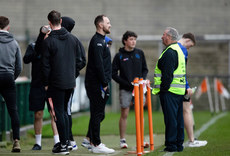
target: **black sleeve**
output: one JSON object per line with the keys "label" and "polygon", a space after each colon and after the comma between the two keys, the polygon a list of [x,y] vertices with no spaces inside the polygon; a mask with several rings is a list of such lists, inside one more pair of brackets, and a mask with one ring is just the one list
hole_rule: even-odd
{"label": "black sleeve", "polygon": [[106,82],[105,74],[103,57],[104,47],[105,49],[104,44],[104,43],[99,41],[95,41],[94,44],[94,58],[96,71],[98,74],[97,73],[98,78],[100,81],[103,87],[104,87],[108,86],[108,82]]}
{"label": "black sleeve", "polygon": [[48,82],[49,78],[50,72],[51,71],[50,62],[49,63],[50,58],[49,45],[48,38],[44,40],[42,47],[43,47],[42,50],[43,54],[42,52],[42,75],[43,73],[42,77],[44,86],[48,86],[49,80]]}
{"label": "black sleeve", "polygon": [[36,43],[35,46],[35,50],[37,53],[37,55],[40,55],[43,49],[42,47],[43,45],[44,38],[46,34],[45,34],[41,32],[40,32],[35,43]]}
{"label": "black sleeve", "polygon": [[75,72],[79,73],[80,70],[84,68],[86,64],[86,60],[85,51],[83,46],[81,42],[77,39],[78,44],[76,45],[78,46],[77,49],[78,50],[77,53],[78,53],[76,59],[76,68],[77,66],[76,70],[78,70]]}
{"label": "black sleeve", "polygon": [[118,57],[120,57],[119,53],[117,54],[116,54],[113,60],[112,65],[112,76],[113,80],[117,82],[118,83],[123,86],[132,87],[132,84],[128,82],[121,77],[119,76],[118,72],[120,69],[120,60],[119,62],[120,58]]}
{"label": "black sleeve", "polygon": [[33,61],[36,57],[36,53],[34,49],[34,43],[30,43],[27,48],[25,54],[23,58],[23,62],[26,64],[28,64]]}
{"label": "black sleeve", "polygon": [[19,46],[17,42],[15,41],[17,45],[15,57],[15,61],[14,76],[15,81],[17,77],[18,77],[22,70],[22,62],[21,51]]}
{"label": "black sleeve", "polygon": [[172,84],[173,78],[173,74],[176,69],[178,65],[178,56],[177,52],[171,49],[168,49],[163,55],[161,59],[159,61],[158,66],[162,73],[161,82],[162,80],[160,87],[160,91],[165,92],[167,92],[170,87],[171,82]]}
{"label": "black sleeve", "polygon": [[146,79],[148,72],[148,70],[145,57],[144,52],[142,52],[142,59],[143,57],[142,64],[142,71],[143,79]]}

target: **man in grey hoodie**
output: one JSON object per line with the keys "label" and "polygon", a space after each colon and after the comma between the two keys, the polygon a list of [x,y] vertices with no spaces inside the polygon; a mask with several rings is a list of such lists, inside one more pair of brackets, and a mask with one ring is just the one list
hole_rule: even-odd
{"label": "man in grey hoodie", "polygon": [[20,135],[19,131],[20,125],[19,117],[16,104],[16,92],[15,79],[18,77],[22,70],[22,64],[21,53],[20,48],[17,42],[14,38],[13,35],[8,32],[10,27],[9,25],[9,21],[8,17],[0,16],[0,67],[0,93],[4,99],[6,103],[7,107],[11,120],[11,125],[13,132],[13,138],[14,142],[13,145],[12,152],[20,152],[21,148],[20,147],[19,141],[20,139]]}

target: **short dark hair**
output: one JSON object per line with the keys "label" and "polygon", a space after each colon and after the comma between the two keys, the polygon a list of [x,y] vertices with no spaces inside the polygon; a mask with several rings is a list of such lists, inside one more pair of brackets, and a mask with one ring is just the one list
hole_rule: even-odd
{"label": "short dark hair", "polygon": [[137,34],[134,32],[130,31],[126,31],[123,35],[122,40],[123,45],[125,45],[124,41],[128,39],[129,37],[133,37],[137,38]]}
{"label": "short dark hair", "polygon": [[60,24],[61,18],[61,13],[57,11],[53,10],[48,14],[48,16],[47,17],[49,21],[50,21],[52,25],[56,25],[55,26]]}
{"label": "short dark hair", "polygon": [[186,40],[186,38],[191,40],[194,44],[195,46],[196,42],[195,38],[194,34],[193,34],[189,32],[190,33],[187,33],[183,34],[182,38],[185,38]]}
{"label": "short dark hair", "polygon": [[97,28],[99,24],[99,23],[104,21],[103,17],[107,17],[106,16],[102,14],[103,15],[99,15],[95,18],[94,23]]}
{"label": "short dark hair", "polygon": [[0,29],[4,29],[5,27],[9,25],[10,22],[8,18],[4,16],[0,16]]}

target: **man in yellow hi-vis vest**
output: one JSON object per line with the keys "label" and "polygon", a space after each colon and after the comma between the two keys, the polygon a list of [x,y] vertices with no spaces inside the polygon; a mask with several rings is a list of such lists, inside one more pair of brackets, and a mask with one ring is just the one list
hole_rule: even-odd
{"label": "man in yellow hi-vis vest", "polygon": [[165,147],[164,151],[172,152],[179,151],[183,151],[184,133],[183,109],[183,97],[185,93],[185,76],[186,72],[184,55],[181,49],[177,43],[177,41],[179,34],[175,28],[167,27],[164,32],[162,38],[162,42],[166,47],[160,56],[158,61],[156,65],[154,76],[154,84],[152,92],[154,95],[159,94],[162,108],[164,116],[165,128]]}

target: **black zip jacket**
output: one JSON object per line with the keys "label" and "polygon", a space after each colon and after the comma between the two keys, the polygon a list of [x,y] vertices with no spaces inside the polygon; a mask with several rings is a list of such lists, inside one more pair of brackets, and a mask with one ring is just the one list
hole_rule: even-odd
{"label": "black zip jacket", "polygon": [[[163,54],[163,56],[159,59],[158,63],[158,67],[161,71],[162,73],[161,82],[162,80],[160,87],[160,92],[167,92],[170,87],[171,82],[172,84],[173,78],[173,74],[176,69],[177,69],[178,65],[178,56],[177,52],[170,48]],[[176,44],[178,43],[173,43]]]}
{"label": "black zip jacket", "polygon": [[[136,77],[146,79],[146,78],[148,71],[144,54],[142,50],[135,48],[133,51],[129,52],[124,49],[125,48],[120,48],[118,53],[115,56],[113,60],[112,67],[112,77],[118,84],[119,82],[120,89],[124,89],[128,91],[132,91],[133,90],[133,86],[131,83],[134,79]],[[120,74],[118,74],[118,71],[120,71]]]}
{"label": "black zip jacket", "polygon": [[112,69],[111,62],[111,56],[109,48],[105,41],[105,36],[102,35],[96,32],[96,33],[92,38],[90,42],[88,53],[88,62],[86,71],[85,84],[86,87],[97,87],[101,85],[104,87],[108,86],[108,84],[111,80]]}
{"label": "black zip jacket", "polygon": [[77,63],[81,55],[80,49],[81,51],[80,42],[75,36],[70,33],[64,28],[63,27],[59,30],[53,30],[49,35],[49,37],[44,40],[42,59],[42,60],[43,82],[45,86],[49,86],[49,85],[62,89],[67,89],[74,88],[75,86],[75,80],[78,75],[79,69],[77,68],[79,68]]}

